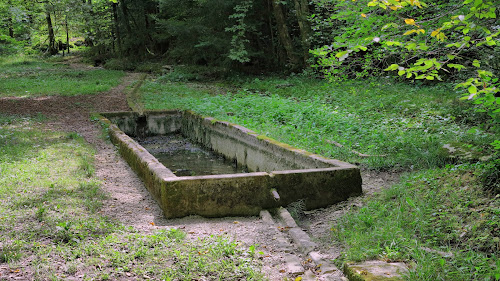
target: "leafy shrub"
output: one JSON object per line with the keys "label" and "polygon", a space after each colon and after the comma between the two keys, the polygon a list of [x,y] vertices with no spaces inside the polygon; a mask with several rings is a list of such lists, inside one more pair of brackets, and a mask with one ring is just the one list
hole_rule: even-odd
{"label": "leafy shrub", "polygon": [[156,73],[161,73],[163,70],[162,63],[160,62],[144,62],[137,64],[135,68],[135,71],[141,72]]}
{"label": "leafy shrub", "polygon": [[199,81],[203,81],[220,79],[226,77],[228,73],[226,69],[221,67],[189,66],[179,65],[177,66],[172,66],[173,69],[169,72],[159,77],[158,81],[162,83],[171,82],[180,82]]}
{"label": "leafy shrub", "polygon": [[130,60],[128,59],[124,59],[112,58],[114,59],[110,59],[105,62],[105,69],[116,70],[131,71],[135,70],[136,66],[136,64]]}
{"label": "leafy shrub", "polygon": [[6,35],[0,35],[0,56],[3,55],[10,55],[15,54],[22,50],[23,44],[23,43],[16,40]]}

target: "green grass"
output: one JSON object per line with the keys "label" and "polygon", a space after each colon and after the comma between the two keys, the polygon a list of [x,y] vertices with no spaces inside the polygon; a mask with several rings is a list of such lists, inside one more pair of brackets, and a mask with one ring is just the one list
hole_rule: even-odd
{"label": "green grass", "polygon": [[[454,161],[441,147],[445,144],[459,144],[468,147],[478,155],[490,155],[489,144],[495,139],[493,134],[482,129],[478,125],[485,117],[470,111],[470,105],[457,99],[457,94],[447,86],[429,86],[407,85],[390,81],[376,81],[352,82],[339,85],[329,85],[320,81],[297,78],[285,79],[252,80],[238,83],[232,93],[215,95],[212,87],[196,87],[196,84],[173,83],[162,83],[158,81],[147,81],[141,89],[146,109],[189,109],[202,114],[240,124],[265,135],[311,152],[365,166],[374,169],[417,169],[441,166]],[[370,155],[385,155],[378,157],[360,157],[351,150]],[[338,147],[333,142],[341,143],[344,147]]]}
{"label": "green grass", "polygon": [[486,196],[476,182],[474,165],[453,166],[418,172],[404,178],[401,183],[385,191],[366,202],[365,206],[344,216],[338,224],[331,228],[336,239],[349,246],[340,261],[359,261],[369,259],[379,259],[391,261],[404,261],[414,266],[407,280],[498,280],[500,276],[500,214],[500,195],[494,198]]}
{"label": "green grass", "polygon": [[0,262],[7,263],[12,270],[29,271],[35,280],[59,280],[82,275],[84,280],[110,280],[136,278],[143,279],[147,278],[167,280],[193,280],[208,277],[212,280],[263,280],[259,261],[248,254],[251,250],[224,236],[215,236],[196,240],[188,238],[182,231],[174,229],[159,230],[146,235],[112,221],[99,212],[107,195],[101,190],[101,182],[95,177],[94,150],[78,134],[51,131],[45,128],[43,115],[34,118],[0,115],[0,215]]}
{"label": "green grass", "polygon": [[74,70],[62,64],[52,63],[46,62],[32,58],[20,56],[18,57],[4,57],[0,58],[0,97],[12,96],[19,97],[27,97],[53,95],[69,96],[95,94],[106,91],[119,84],[121,77],[125,74],[121,71],[115,71],[99,69],[81,70]]}

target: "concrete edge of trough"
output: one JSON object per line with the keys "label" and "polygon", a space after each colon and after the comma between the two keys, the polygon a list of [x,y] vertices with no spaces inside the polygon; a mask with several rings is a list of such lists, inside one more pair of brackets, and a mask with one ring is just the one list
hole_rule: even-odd
{"label": "concrete edge of trough", "polygon": [[114,124],[105,117],[99,114],[99,120],[105,124],[108,128],[108,132],[112,142],[118,145],[122,154],[125,147],[129,149],[132,154],[130,155],[136,155],[136,161],[141,165],[147,166],[154,175],[159,178],[175,178],[177,177],[171,170],[167,168],[162,164],[152,155],[145,149],[123,132]]}
{"label": "concrete edge of trough", "polygon": [[[357,168],[357,166],[352,164],[335,159],[331,159],[324,157],[320,155],[314,154],[302,149],[297,148],[264,135],[261,135],[243,126],[226,121],[219,120],[215,118],[198,114],[189,110],[184,111],[176,111],[186,115],[190,115],[190,117],[200,118],[205,121],[204,124],[209,124],[213,126],[220,126],[229,127],[234,130],[253,137],[259,141],[262,142],[279,147],[285,151],[293,152],[307,158],[321,162],[327,165],[332,166],[344,168]],[[154,114],[163,113],[162,111],[149,111],[144,114]],[[177,112],[175,111],[167,111],[170,112]]]}
{"label": "concrete edge of trough", "polygon": [[[116,145],[120,153],[141,178],[152,195],[158,202],[167,218],[183,217],[190,215],[199,215],[207,217],[238,216],[258,215],[262,209],[274,208],[287,205],[298,200],[306,199],[306,208],[310,209],[322,207],[333,204],[362,193],[360,171],[356,166],[339,161],[343,165],[336,165],[335,167],[310,169],[278,171],[268,173],[260,172],[243,174],[184,177],[178,177],[156,159],[103,115],[99,115],[100,121],[107,125],[111,141]],[[113,112],[103,114],[110,116],[121,113]],[[157,112],[164,115],[169,112]],[[179,111],[168,111],[175,114]]]}

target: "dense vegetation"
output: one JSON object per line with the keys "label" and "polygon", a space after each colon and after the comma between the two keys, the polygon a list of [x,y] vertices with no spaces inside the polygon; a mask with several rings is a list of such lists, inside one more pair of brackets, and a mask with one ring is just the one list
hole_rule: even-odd
{"label": "dense vegetation", "polygon": [[[140,100],[146,109],[183,108],[246,126],[260,133],[319,154],[359,164],[365,169],[406,172],[401,183],[366,200],[364,207],[350,212],[332,228],[332,243],[341,243],[346,251],[337,261],[375,259],[404,261],[412,266],[408,280],[500,280],[500,81],[500,55],[498,5],[495,1],[483,0],[420,1],[416,0],[283,0],[45,0],[41,1],[8,0],[0,2],[0,97],[20,96],[96,94],[115,85],[125,69],[152,73],[139,90]],[[49,253],[44,245],[39,245],[31,226],[60,240],[53,242],[73,268],[79,266],[67,252],[72,246],[91,263],[102,262],[90,246],[98,244],[109,250],[103,259],[115,261],[120,269],[124,263],[109,245],[128,245],[130,252],[124,259],[144,258],[142,249],[154,241],[183,248],[180,233],[158,233],[133,242],[133,234],[95,214],[99,201],[92,202],[79,185],[88,185],[94,196],[100,197],[99,184],[92,171],[92,153],[78,135],[44,134],[35,129],[19,130],[20,123],[43,127],[43,119],[2,116],[0,121],[1,168],[7,179],[22,170],[18,185],[5,182],[0,190],[4,216],[0,220],[2,231],[11,242],[0,253],[1,262],[16,260],[22,255],[34,253],[41,268],[48,266],[45,258]],[[116,70],[73,70],[61,65],[27,58],[42,55],[55,62],[61,54],[79,51],[89,63]],[[65,177],[55,183],[49,181],[51,171],[41,169],[38,163],[58,161],[57,154],[70,159],[73,164],[60,168]],[[80,216],[63,219],[54,214],[55,207],[74,209],[87,206]],[[17,146],[19,139],[27,140],[26,145],[42,146],[44,151],[38,156],[24,146]],[[233,249],[231,259],[237,260],[239,251],[229,241],[221,241],[221,247]],[[82,150],[79,155],[67,156],[67,144]],[[12,229],[8,226],[19,221],[16,217],[28,219],[25,226]],[[48,174],[37,183],[30,183],[32,173]],[[30,201],[26,194],[43,194],[43,201]],[[173,253],[168,246],[154,250],[167,256]],[[104,279],[109,272],[103,271],[88,276]],[[255,275],[248,260],[248,279]],[[59,203],[60,194],[72,199]],[[203,241],[195,247],[204,247],[211,241]],[[76,245],[73,239],[85,241]],[[37,214],[35,220],[27,214]]]}

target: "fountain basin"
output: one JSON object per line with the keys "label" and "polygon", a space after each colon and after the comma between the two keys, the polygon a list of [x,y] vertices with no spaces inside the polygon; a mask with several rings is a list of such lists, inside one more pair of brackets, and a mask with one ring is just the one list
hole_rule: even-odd
{"label": "fountain basin", "polygon": [[[167,218],[174,218],[192,215],[200,215],[205,217],[246,216],[258,215],[261,210],[284,206],[300,200],[304,202],[306,209],[322,208],[362,193],[360,170],[355,165],[319,156],[260,135],[242,126],[199,115],[189,111],[151,111],[140,115],[134,112],[109,112],[100,114],[100,120],[107,125],[111,141],[115,144],[123,157],[142,179],[152,195],[159,204]],[[138,137],[174,134],[179,133],[192,141],[233,161],[240,166],[244,166],[248,173],[193,176],[178,176],[162,164],[149,152],[131,137]]]}

